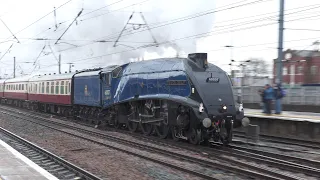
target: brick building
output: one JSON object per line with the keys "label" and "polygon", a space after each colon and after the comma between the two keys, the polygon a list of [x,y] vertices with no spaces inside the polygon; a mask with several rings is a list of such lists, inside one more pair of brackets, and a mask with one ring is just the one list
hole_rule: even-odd
{"label": "brick building", "polygon": [[[283,85],[290,85],[292,86],[304,84],[320,84],[320,52],[316,50],[293,50],[287,49],[289,50],[284,51],[284,60],[282,60],[283,64]],[[274,77],[277,77],[276,76],[277,71],[276,70],[276,60],[274,60],[273,73]],[[275,82],[275,78],[274,79],[274,83]]]}

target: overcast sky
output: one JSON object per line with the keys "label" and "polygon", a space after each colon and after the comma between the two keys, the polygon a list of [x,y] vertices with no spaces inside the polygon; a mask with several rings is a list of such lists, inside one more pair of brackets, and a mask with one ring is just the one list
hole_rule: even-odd
{"label": "overcast sky", "polygon": [[[74,63],[72,70],[125,63],[140,57],[150,58],[176,56],[176,49],[182,57],[194,52],[208,52],[210,62],[215,64],[229,72],[229,64],[231,56],[231,49],[223,46],[232,45],[232,58],[239,62],[251,58],[263,58],[270,64],[277,55],[279,0],[264,0],[257,2],[257,0],[125,0],[31,0],[12,0],[8,1],[0,0],[0,18],[6,24],[0,23],[0,76],[13,76],[13,57],[16,57],[17,66],[16,75],[31,73],[35,74],[58,73],[58,64],[57,60],[60,52],[62,59],[62,72],[68,71],[69,63]],[[285,6],[285,18],[284,49],[312,49],[311,44],[320,38],[319,31],[303,30],[304,29],[320,30],[319,24],[320,2],[315,0],[287,0]],[[114,48],[114,42],[134,10],[133,17],[116,46]],[[151,35],[145,26],[131,25],[133,24],[145,24],[139,14],[140,10],[144,16],[151,29]],[[75,18],[82,8],[82,13],[63,36],[56,45],[57,39],[62,35]],[[160,45],[156,48],[152,35]],[[51,11],[56,7],[56,19]],[[95,40],[104,40],[109,42],[95,42]],[[11,32],[16,36],[18,40],[14,39]],[[46,40],[33,40],[41,38]],[[37,66],[33,66],[35,61]],[[55,27],[56,21],[58,28]]]}

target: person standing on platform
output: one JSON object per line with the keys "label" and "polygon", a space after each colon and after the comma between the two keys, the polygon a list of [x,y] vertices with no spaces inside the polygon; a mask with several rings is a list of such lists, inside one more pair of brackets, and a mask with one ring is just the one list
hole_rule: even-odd
{"label": "person standing on platform", "polygon": [[281,114],[281,100],[284,96],[284,92],[283,89],[282,89],[280,84],[276,84],[274,88],[275,105],[275,114]]}
{"label": "person standing on platform", "polygon": [[259,92],[260,97],[261,95],[261,106],[263,110],[263,113],[266,113],[266,104],[264,91],[265,89],[267,87],[264,87],[264,89],[260,89]]}
{"label": "person standing on platform", "polygon": [[265,88],[264,93],[266,104],[265,102],[266,108],[266,114],[271,114],[271,105],[272,101],[274,98],[274,91],[272,87],[268,84],[266,86],[266,90]]}

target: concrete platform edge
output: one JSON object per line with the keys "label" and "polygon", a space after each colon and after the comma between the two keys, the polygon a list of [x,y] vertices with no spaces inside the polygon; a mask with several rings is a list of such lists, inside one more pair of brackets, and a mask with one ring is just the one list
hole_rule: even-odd
{"label": "concrete platform edge", "polygon": [[9,145],[3,141],[1,139],[0,141],[0,145],[4,147],[9,151],[16,157],[20,159],[25,163],[34,169],[38,172],[43,176],[50,180],[58,180],[58,178],[57,178],[44,169],[39,166],[23,155],[17,151]]}

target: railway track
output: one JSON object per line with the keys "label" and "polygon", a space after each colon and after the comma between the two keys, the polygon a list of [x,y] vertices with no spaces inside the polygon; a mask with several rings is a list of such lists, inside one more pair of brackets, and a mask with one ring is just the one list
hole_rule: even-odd
{"label": "railway track", "polygon": [[[300,139],[295,139],[287,137],[274,136],[262,134],[260,134],[260,140],[267,141],[267,142],[280,143],[284,144],[301,146],[309,148],[320,149],[320,142],[315,141],[311,141]],[[236,137],[245,138],[245,132],[239,131],[234,131],[234,136]]]}
{"label": "railway track", "polygon": [[[212,149],[206,149],[206,154],[205,158],[221,162],[216,162],[181,154],[182,153],[171,152],[142,143],[138,143],[97,131],[96,129],[90,130],[74,126],[71,126],[64,122],[59,122],[35,115],[27,113],[13,114],[8,114],[40,125],[66,133],[70,135],[74,136],[112,148],[116,148],[121,151],[165,165],[207,179],[215,179],[200,172],[195,172],[194,170],[186,169],[180,166],[178,167],[172,164],[157,160],[126,150],[112,146],[106,144],[71,132],[67,132],[58,128],[44,124],[44,122],[67,128],[90,135],[117,142],[130,146],[156,153],[186,161],[199,164],[206,167],[218,169],[239,174],[247,177],[251,177],[261,179],[301,179],[288,173],[283,173],[259,165],[263,163],[289,171],[297,172],[307,174],[316,177],[320,177],[320,173],[318,169],[270,157],[266,157],[255,153],[241,152],[240,150],[236,151],[236,148],[230,149],[221,149],[217,148],[212,151]],[[238,159],[249,161],[259,162],[258,165],[253,165],[247,162],[244,162]],[[13,112],[13,110],[11,109],[0,107],[3,109]],[[197,152],[194,148],[187,148],[190,150]],[[41,122],[34,120],[35,119],[41,120]],[[33,118],[33,120],[29,119]]]}
{"label": "railway track", "polygon": [[30,142],[0,127],[0,133],[5,137],[5,141],[11,146],[19,152],[46,170],[59,179],[64,180],[70,180],[74,179],[81,180],[100,180],[100,178],[81,168],[76,166],[73,164],[61,158]]}

